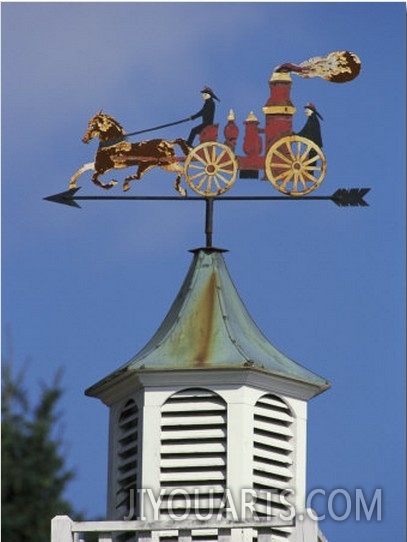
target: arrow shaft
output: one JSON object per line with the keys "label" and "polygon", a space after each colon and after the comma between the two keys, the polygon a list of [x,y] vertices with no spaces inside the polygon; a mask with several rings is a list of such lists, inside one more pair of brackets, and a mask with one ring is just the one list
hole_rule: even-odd
{"label": "arrow shaft", "polygon": [[204,201],[207,199],[211,199],[217,202],[222,201],[259,201],[266,200],[289,201],[294,200],[298,201],[321,200],[332,200],[332,196],[307,196],[306,198],[298,196],[225,196],[213,198],[206,198],[198,196],[195,196],[183,198],[178,196],[119,196],[75,196],[71,199],[80,200],[138,200],[147,201],[151,200],[170,201]]}
{"label": "arrow shaft", "polygon": [[339,189],[333,194],[329,196],[287,196],[283,195],[279,196],[275,195],[269,196],[235,196],[209,197],[194,196],[186,198],[175,196],[120,196],[116,195],[110,196],[92,196],[88,195],[82,196],[77,196],[76,193],[80,188],[75,188],[55,195],[44,198],[46,200],[78,207],[77,200],[83,200],[130,201],[207,201],[211,201],[211,206],[216,201],[303,201],[330,200],[340,207],[351,206],[369,206],[363,198],[370,189]]}

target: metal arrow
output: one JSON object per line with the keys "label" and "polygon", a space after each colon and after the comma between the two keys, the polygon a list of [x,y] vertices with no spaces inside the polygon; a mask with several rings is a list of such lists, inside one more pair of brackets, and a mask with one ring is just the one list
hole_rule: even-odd
{"label": "metal arrow", "polygon": [[347,207],[368,206],[368,204],[363,198],[369,192],[370,188],[354,188],[348,189],[342,188],[338,189],[335,193],[329,196],[238,196],[204,197],[196,196],[183,198],[178,196],[77,196],[76,194],[81,187],[78,187],[50,196],[44,198],[44,200],[79,208],[78,200],[84,200],[149,201],[205,201],[206,205],[206,218],[205,223],[206,247],[211,249],[212,245],[213,221],[213,213],[214,201],[301,201],[330,200],[340,207]]}
{"label": "metal arrow", "polygon": [[203,201],[207,200],[226,201],[293,201],[330,200],[340,207],[353,206],[368,206],[368,204],[363,198],[369,192],[370,188],[354,188],[348,189],[342,188],[338,189],[335,193],[329,196],[236,196],[227,196],[204,198],[206,197],[196,196],[183,198],[179,196],[92,196],[86,195],[82,196],[76,195],[80,187],[49,196],[42,199],[70,206],[80,208],[80,205],[76,201],[85,200],[101,200],[132,201],[136,200],[145,201],[157,200],[164,201]]}

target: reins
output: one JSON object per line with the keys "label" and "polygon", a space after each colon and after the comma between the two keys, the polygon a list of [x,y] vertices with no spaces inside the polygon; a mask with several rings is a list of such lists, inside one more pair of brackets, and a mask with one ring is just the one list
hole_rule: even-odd
{"label": "reins", "polygon": [[165,124],[151,128],[133,132],[125,134],[123,138],[126,138],[130,136],[136,135],[149,132],[168,127],[177,125],[188,121],[191,120],[189,117],[175,122]]}

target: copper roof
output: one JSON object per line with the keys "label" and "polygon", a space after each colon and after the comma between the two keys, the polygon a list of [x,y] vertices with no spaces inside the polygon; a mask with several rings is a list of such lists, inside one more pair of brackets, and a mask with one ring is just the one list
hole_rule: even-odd
{"label": "copper roof", "polygon": [[330,386],[326,380],[291,360],[273,346],[260,330],[249,314],[234,285],[227,269],[222,249],[197,249],[183,284],[167,315],[161,325],[146,346],[133,357],[130,361],[104,381],[111,381],[115,376],[127,371],[160,371],[222,369],[251,369],[312,385],[322,392]]}

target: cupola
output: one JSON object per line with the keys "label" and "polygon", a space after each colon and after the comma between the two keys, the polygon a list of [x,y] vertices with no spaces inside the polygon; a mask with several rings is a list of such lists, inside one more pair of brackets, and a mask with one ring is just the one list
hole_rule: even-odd
{"label": "cupola", "polygon": [[[226,265],[224,251],[216,248],[194,249],[191,264],[180,290],[162,323],[149,342],[124,365],[88,389],[86,395],[101,399],[110,409],[108,496],[108,518],[120,520],[124,518],[155,520],[178,517],[208,518],[210,513],[224,517],[235,512],[239,518],[254,515],[263,518],[288,513],[291,506],[298,512],[305,509],[306,439],[307,401],[329,388],[329,383],[276,349],[260,330],[249,314],[234,285]],[[291,539],[292,527],[283,526],[272,531],[276,541]]]}

